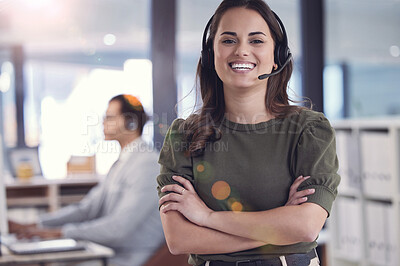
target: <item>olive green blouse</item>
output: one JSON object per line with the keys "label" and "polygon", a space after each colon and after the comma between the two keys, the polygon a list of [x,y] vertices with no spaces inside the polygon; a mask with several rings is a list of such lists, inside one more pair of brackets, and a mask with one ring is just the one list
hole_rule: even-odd
{"label": "olive green blouse", "polygon": [[[172,178],[173,175],[180,175],[190,180],[202,200],[212,209],[216,211],[264,211],[282,206],[287,202],[290,186],[299,175],[312,176],[300,185],[299,190],[314,188],[316,193],[308,196],[308,202],[316,203],[325,209],[329,214],[334,200],[337,194],[337,187],[340,181],[340,177],[337,173],[338,167],[335,145],[335,133],[329,122],[322,113],[309,110],[304,110],[299,113],[295,113],[283,119],[274,119],[256,124],[238,124],[225,119],[218,126],[222,133],[221,139],[207,145],[203,155],[196,157],[190,156],[186,150],[187,146],[180,126],[184,120],[176,119],[168,130],[160,155],[159,162],[161,166],[160,174],[157,178],[159,197],[166,194],[159,191],[164,185],[176,183]],[[283,246],[267,245],[254,249],[226,254],[219,254],[201,255],[191,254],[189,262],[194,265],[198,265],[208,260],[216,260],[233,261],[245,259],[263,259],[293,253],[305,253],[317,246],[317,241]]]}

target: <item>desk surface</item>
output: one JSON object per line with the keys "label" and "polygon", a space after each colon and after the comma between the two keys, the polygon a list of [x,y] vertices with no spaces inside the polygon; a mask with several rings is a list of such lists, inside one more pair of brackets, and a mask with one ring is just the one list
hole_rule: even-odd
{"label": "desk surface", "polygon": [[2,256],[0,256],[0,265],[11,265],[31,263],[38,263],[59,262],[76,261],[95,260],[99,260],[111,258],[114,254],[113,250],[107,247],[102,246],[98,244],[91,242],[84,241],[86,248],[85,250],[63,252],[45,253],[29,255],[16,255],[11,253],[5,246],[1,246],[2,252]]}

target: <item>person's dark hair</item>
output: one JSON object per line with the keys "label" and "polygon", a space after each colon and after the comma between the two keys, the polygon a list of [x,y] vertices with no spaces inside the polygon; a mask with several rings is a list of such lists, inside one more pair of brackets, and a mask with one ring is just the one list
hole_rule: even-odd
{"label": "person's dark hair", "polygon": [[137,129],[141,136],[144,126],[148,120],[148,117],[145,112],[141,103],[137,97],[130,95],[124,94],[122,95],[118,95],[112,98],[109,102],[116,101],[120,103],[121,107],[120,111],[123,116],[125,120],[125,128],[129,130],[135,130]]}
{"label": "person's dark hair", "polygon": [[[225,104],[224,99],[223,84],[216,72],[214,62],[210,63],[211,67],[202,67],[200,58],[197,68],[197,87],[199,84],[203,104],[199,112],[191,115],[186,120],[182,125],[186,138],[189,143],[189,151],[193,156],[201,154],[207,143],[217,140],[221,134],[215,125],[219,123],[223,118],[225,114]],[[221,18],[227,10],[236,7],[241,7],[257,11],[264,19],[268,25],[275,44],[282,42],[283,38],[281,29],[273,13],[267,4],[262,0],[224,0],[218,7],[210,25],[209,36],[205,45],[213,50],[213,45],[217,29]],[[291,60],[279,74],[269,77],[267,85],[268,89],[265,98],[265,102],[268,112],[277,118],[283,118],[294,112],[298,112],[305,107],[293,106],[289,104],[290,99],[287,93],[287,86],[293,70],[293,61]]]}

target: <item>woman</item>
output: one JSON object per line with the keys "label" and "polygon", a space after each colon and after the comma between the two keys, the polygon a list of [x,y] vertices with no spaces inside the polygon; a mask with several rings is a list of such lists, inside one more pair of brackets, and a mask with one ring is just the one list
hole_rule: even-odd
{"label": "woman", "polygon": [[[266,4],[261,0],[224,0],[217,9],[211,21],[208,40],[203,42],[202,58],[198,66],[198,75],[203,102],[200,113],[192,115],[186,120],[178,119],[174,121],[166,136],[160,156],[161,172],[157,179],[160,199],[160,213],[166,239],[171,252],[175,254],[190,253],[189,263],[198,265],[319,265],[314,249],[317,245],[316,239],[331,209],[340,179],[337,173],[338,163],[336,157],[334,131],[325,117],[321,114],[302,107],[290,106],[286,89],[292,70],[292,62],[283,25]],[[272,71],[272,75],[261,75]]]}

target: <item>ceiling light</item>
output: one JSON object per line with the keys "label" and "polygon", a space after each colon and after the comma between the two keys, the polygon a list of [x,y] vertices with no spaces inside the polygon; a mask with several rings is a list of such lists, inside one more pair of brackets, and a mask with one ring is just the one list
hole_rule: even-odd
{"label": "ceiling light", "polygon": [[399,57],[400,55],[400,50],[399,46],[395,45],[392,45],[390,48],[390,54],[394,57]]}
{"label": "ceiling light", "polygon": [[116,40],[116,36],[112,34],[106,34],[103,39],[104,44],[110,46],[115,44]]}

